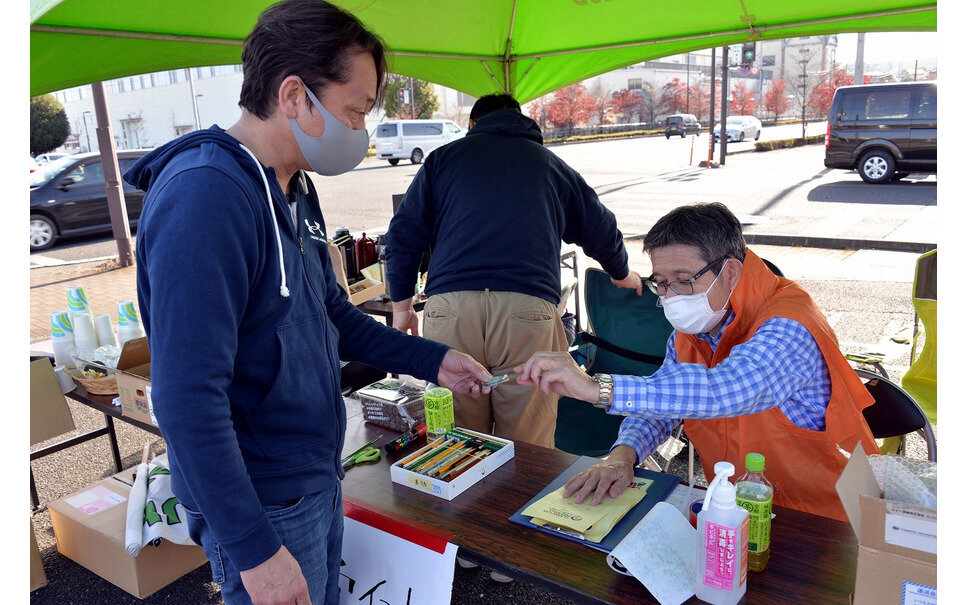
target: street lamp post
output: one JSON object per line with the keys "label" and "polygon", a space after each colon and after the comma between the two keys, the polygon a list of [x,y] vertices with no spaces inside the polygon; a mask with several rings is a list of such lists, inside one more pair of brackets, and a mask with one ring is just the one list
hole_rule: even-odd
{"label": "street lamp post", "polygon": [[805,140],[806,136],[805,132],[806,128],[806,113],[807,95],[806,91],[807,87],[807,66],[810,60],[810,52],[806,49],[800,49],[801,59],[798,61],[802,69],[800,76],[801,100],[801,112],[802,134],[801,138]]}
{"label": "street lamp post", "polygon": [[192,101],[194,117],[194,125],[196,131],[200,130],[200,122],[197,101],[197,97],[202,95],[195,94],[194,79],[192,68],[188,68],[188,71],[190,90]]}
{"label": "street lamp post", "polygon": [[82,112],[82,119],[85,127],[85,131],[87,143],[87,150],[88,152],[92,151],[90,140],[89,131],[89,127],[87,121],[87,115],[93,112],[86,110]]}

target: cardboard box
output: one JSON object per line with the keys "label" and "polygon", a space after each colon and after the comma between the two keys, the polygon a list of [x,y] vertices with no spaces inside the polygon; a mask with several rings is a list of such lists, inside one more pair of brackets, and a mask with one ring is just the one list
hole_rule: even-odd
{"label": "cardboard box", "polygon": [[[467,429],[459,428],[463,432],[481,437],[488,440],[504,444],[504,447],[485,457],[449,482],[444,481],[405,469],[401,463],[408,460],[408,456],[398,461],[391,466],[391,479],[395,482],[423,491],[447,500],[451,500],[514,457],[514,442]],[[441,437],[431,443],[443,442],[445,437]]]}
{"label": "cardboard box", "polygon": [[937,604],[937,511],[901,502],[884,499],[863,448],[858,444],[836,485],[837,490],[859,542],[855,588],[852,601],[855,605],[896,605],[915,603],[922,605]]}
{"label": "cardboard box", "polygon": [[75,426],[71,413],[50,361],[46,356],[30,360],[30,440],[31,446],[74,430]]}
{"label": "cardboard box", "polygon": [[48,505],[58,549],[60,553],[138,598],[146,597],[200,566],[207,560],[201,547],[178,545],[163,539],[160,546],[147,546],[134,558],[125,551],[125,519],[130,486],[112,477]]}
{"label": "cardboard box", "polygon": [[385,289],[383,283],[369,278],[365,278],[360,282],[354,283],[352,288],[348,285],[348,281],[339,248],[331,243],[328,243],[328,249],[333,269],[339,284],[347,293],[351,304],[358,305],[375,298],[384,294]]}
{"label": "cardboard box", "polygon": [[150,353],[146,337],[125,342],[115,372],[118,388],[122,415],[149,424],[157,426],[151,406],[150,395]]}
{"label": "cardboard box", "polygon": [[30,590],[31,592],[46,585],[48,582],[37,543],[32,522],[30,522]]}

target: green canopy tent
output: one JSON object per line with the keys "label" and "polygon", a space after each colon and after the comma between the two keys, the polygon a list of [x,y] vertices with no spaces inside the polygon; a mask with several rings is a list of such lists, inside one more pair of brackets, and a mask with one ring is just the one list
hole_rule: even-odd
{"label": "green canopy tent", "polygon": [[[352,12],[383,38],[390,50],[391,71],[443,85],[476,96],[498,91],[511,92],[522,103],[577,81],[644,60],[744,41],[848,32],[903,31],[935,31],[937,26],[937,3],[912,0],[622,0],[402,0],[334,0]],[[185,67],[240,63],[241,43],[268,2],[264,0],[172,0],[165,2],[118,0],[31,0],[31,95],[128,75]]]}
{"label": "green canopy tent", "polygon": [[[523,103],[575,82],[640,61],[695,50],[754,40],[849,32],[937,30],[937,3],[909,0],[500,0],[331,0],[356,15],[388,45],[391,72],[437,83],[476,96],[506,90]],[[265,0],[168,0],[164,2],[121,0],[30,0],[30,95],[126,76],[178,68],[240,63],[242,42],[262,10],[272,3]],[[103,90],[97,83],[94,88],[100,145],[108,188],[108,198],[122,265],[131,264],[130,240]]]}

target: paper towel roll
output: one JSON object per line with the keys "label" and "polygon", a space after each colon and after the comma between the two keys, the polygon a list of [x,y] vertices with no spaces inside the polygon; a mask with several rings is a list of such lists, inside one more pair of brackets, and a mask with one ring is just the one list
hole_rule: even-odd
{"label": "paper towel roll", "polygon": [[108,345],[119,346],[118,339],[113,327],[113,323],[109,314],[100,314],[94,317],[95,328],[98,341],[100,346]]}
{"label": "paper towel roll", "polygon": [[148,464],[140,463],[137,468],[135,479],[129,494],[126,517],[125,534],[125,547],[130,556],[137,556],[142,548],[144,513],[146,503]]}

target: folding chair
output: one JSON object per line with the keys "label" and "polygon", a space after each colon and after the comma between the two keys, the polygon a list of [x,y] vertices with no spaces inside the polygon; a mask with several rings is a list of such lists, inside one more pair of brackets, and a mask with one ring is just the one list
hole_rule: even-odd
{"label": "folding chair", "polygon": [[[638,296],[633,290],[616,288],[608,274],[598,269],[588,268],[585,274],[584,292],[588,330],[579,333],[571,350],[576,362],[585,366],[589,374],[602,373],[644,376],[650,375],[660,367],[664,358],[666,342],[673,329],[665,318],[663,310],[656,305],[657,296],[644,287],[642,296]],[[608,414],[586,402],[561,396],[559,400],[555,443],[557,448],[577,455],[600,456],[607,454],[615,440],[623,417]]]}
{"label": "folding chair", "polygon": [[[937,249],[920,256],[916,264],[913,288],[913,303],[915,310],[915,326],[912,340],[911,367],[902,377],[901,386],[921,407],[931,423],[937,423]],[[923,348],[915,360],[916,347],[919,333],[918,326],[919,318],[923,326],[925,336]]]}
{"label": "folding chair", "polygon": [[[863,415],[869,426],[874,437],[886,440],[881,449],[884,454],[894,454],[905,455],[905,443],[903,436],[912,433],[918,433],[926,442],[928,460],[937,462],[936,443],[932,428],[927,416],[920,406],[904,389],[874,372],[862,369],[854,369],[876,402],[863,410]],[[902,437],[898,440],[893,440],[894,437]]]}

